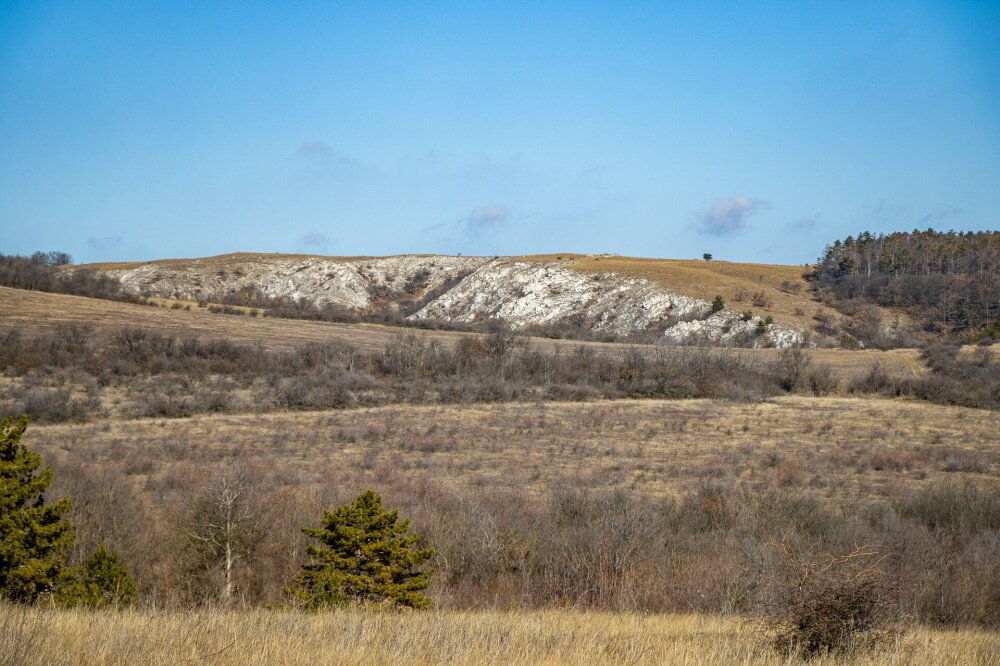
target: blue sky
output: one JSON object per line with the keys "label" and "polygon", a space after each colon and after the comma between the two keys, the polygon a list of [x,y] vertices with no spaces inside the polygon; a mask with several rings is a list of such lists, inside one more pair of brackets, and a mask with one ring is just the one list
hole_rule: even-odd
{"label": "blue sky", "polygon": [[503,254],[568,251],[690,258],[705,252],[730,260],[793,263],[813,261],[828,241],[864,229],[886,231],[930,226],[968,230],[1000,228],[1000,2],[928,2],[657,2],[395,3],[389,2],[0,2],[0,253],[62,248],[80,261],[143,259],[250,251],[366,255],[424,252]]}

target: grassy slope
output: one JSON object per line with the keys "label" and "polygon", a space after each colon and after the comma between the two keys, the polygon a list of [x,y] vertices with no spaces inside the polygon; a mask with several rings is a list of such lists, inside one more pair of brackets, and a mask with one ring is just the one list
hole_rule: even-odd
{"label": "grassy slope", "polygon": [[[733,262],[639,258],[610,255],[563,254],[528,255],[510,258],[525,261],[561,261],[568,268],[583,272],[612,272],[648,279],[675,293],[710,300],[720,294],[735,311],[752,310],[756,313],[772,316],[779,324],[810,331],[814,324],[813,317],[818,311],[840,318],[836,311],[812,299],[802,276],[806,270],[805,266],[738,263]],[[203,265],[215,269],[246,261],[270,261],[319,257],[320,255],[234,253],[198,259],[167,259],[150,263],[177,267]],[[124,269],[142,266],[143,262],[92,264],[93,269]],[[753,294],[762,290],[770,301],[766,307],[756,306],[751,302]],[[800,293],[783,292],[782,285],[785,281],[801,285]],[[897,318],[906,319],[900,312],[884,310],[887,322]],[[333,261],[350,261],[368,257],[321,257]],[[745,301],[736,302],[737,294],[741,290],[745,295]]]}
{"label": "grassy slope", "polygon": [[[368,351],[379,351],[399,332],[427,335],[449,344],[468,334],[440,331],[425,331],[372,324],[342,324],[215,314],[202,310],[178,310],[0,287],[0,332],[16,327],[29,335],[49,330],[55,325],[64,323],[91,324],[100,331],[107,332],[128,326],[142,326],[174,335],[195,335],[203,338],[220,337],[244,344],[260,344],[269,349],[289,349],[303,343],[342,340]],[[830,365],[843,380],[865,372],[876,362],[882,363],[888,372],[904,376],[912,376],[924,371],[916,350],[896,350],[885,352],[872,350],[852,351],[833,349],[818,349],[810,352],[817,361]],[[623,345],[552,340],[543,338],[530,338],[531,343],[547,349],[560,348],[569,349],[585,344],[605,353],[622,350]],[[777,350],[735,350],[731,353],[748,353],[768,357],[777,356]]]}
{"label": "grassy slope", "polygon": [[[313,254],[237,252],[200,258],[187,258],[165,259],[143,262],[108,262],[87,264],[83,267],[99,270],[126,270],[150,264],[173,267],[188,267],[202,265],[217,266],[221,267],[243,263],[250,261],[265,262],[310,259],[322,259],[334,262],[349,262],[380,258],[371,256],[333,256]],[[436,256],[424,254],[413,254],[408,256]]]}
{"label": "grassy slope", "polygon": [[[661,664],[665,663],[768,664],[795,664],[769,651],[765,633],[738,619],[690,615],[655,615],[588,613],[570,611],[367,613],[354,611],[308,614],[274,611],[229,612],[209,609],[184,612],[116,612],[60,611],[0,606],[0,650],[15,664],[172,664],[190,662],[221,664],[435,664],[510,663],[523,664]],[[994,663],[1000,647],[1000,634],[970,630],[950,631],[919,627],[908,630],[885,650],[851,659],[854,664],[926,663],[974,665]],[[823,657],[809,664],[844,663]]]}
{"label": "grassy slope", "polygon": [[200,265],[226,266],[251,261],[258,261],[263,262],[320,258],[332,261],[347,261],[367,258],[365,257],[339,257],[309,254],[237,252],[201,258],[187,258],[165,259],[143,262],[108,262],[88,264],[84,267],[99,270],[126,270],[150,264],[172,267],[186,267]]}
{"label": "grassy slope", "polygon": [[527,490],[540,492],[563,479],[574,479],[592,487],[621,486],[646,495],[662,495],[695,488],[704,478],[810,489],[823,496],[875,499],[894,486],[918,486],[937,481],[995,483],[1000,473],[1000,451],[994,435],[1000,427],[1000,413],[886,399],[785,397],[755,404],[707,400],[627,400],[610,402],[431,406],[404,405],[323,412],[221,415],[32,426],[24,441],[48,458],[66,453],[112,468],[126,459],[145,476],[140,485],[187,474],[204,460],[237,456],[248,466],[258,465],[304,482],[322,485],[328,469],[346,471],[361,486],[370,471],[388,488],[426,477],[444,485],[495,492]]}
{"label": "grassy slope", "polygon": [[[803,276],[806,266],[740,263],[721,261],[659,259],[598,255],[553,254],[522,257],[527,260],[548,260],[563,261],[568,268],[586,273],[608,271],[652,281],[675,293],[708,300],[720,294],[731,309],[738,311],[751,310],[758,314],[770,315],[779,323],[792,328],[811,330],[815,324],[813,317],[819,311],[839,319],[839,313],[813,299]],[[766,308],[752,304],[752,295],[763,291],[768,301]],[[904,314],[883,309],[883,315],[889,322],[895,318],[906,319]],[[782,285],[787,282],[800,285],[798,294],[783,290]],[[742,291],[745,295],[742,302],[737,301],[737,294]]]}

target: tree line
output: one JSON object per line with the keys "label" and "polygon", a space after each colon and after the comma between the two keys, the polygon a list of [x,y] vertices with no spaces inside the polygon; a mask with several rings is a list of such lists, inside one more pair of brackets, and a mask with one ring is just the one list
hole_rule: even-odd
{"label": "tree line", "polygon": [[927,230],[874,235],[868,231],[836,241],[828,246],[807,278],[840,309],[854,311],[859,304],[870,303],[903,309],[915,317],[927,332],[1000,338],[1000,231],[959,232]]}

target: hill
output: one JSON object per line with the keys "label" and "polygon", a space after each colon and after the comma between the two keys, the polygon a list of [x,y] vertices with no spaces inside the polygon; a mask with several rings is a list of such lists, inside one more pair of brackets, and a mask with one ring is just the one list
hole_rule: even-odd
{"label": "hill", "polygon": [[[209,258],[121,264],[98,264],[80,267],[118,280],[127,292],[138,295],[252,306],[284,301],[361,317],[385,316],[469,325],[500,319],[517,328],[642,341],[661,339],[674,342],[708,341],[719,344],[756,347],[795,345],[805,340],[835,342],[837,312],[813,299],[802,277],[803,267],[633,258],[606,255],[541,255],[517,257],[462,257],[423,255],[366,258],[238,253]],[[722,297],[722,308],[712,308],[715,297]],[[886,312],[886,319],[898,318],[898,313]]]}
{"label": "hill", "polygon": [[[347,324],[318,321],[304,321],[266,317],[251,317],[219,314],[195,307],[189,310],[150,306],[74,296],[0,287],[0,307],[6,314],[0,318],[0,332],[18,329],[29,335],[39,335],[61,324],[80,324],[94,326],[99,333],[109,335],[123,328],[140,326],[162,334],[186,337],[219,338],[240,344],[257,345],[273,351],[290,351],[305,343],[342,341],[368,352],[380,352],[398,336],[413,334],[451,346],[464,337],[482,337],[481,334],[434,330],[424,330],[366,323]],[[916,349],[904,349],[887,351],[830,349],[819,348],[807,352],[814,360],[830,367],[843,382],[856,378],[878,363],[891,375],[899,377],[916,377],[926,371]],[[569,351],[583,346],[601,353],[621,353],[636,345],[526,337],[525,342],[540,349]],[[733,355],[751,353],[763,359],[775,359],[779,355],[776,349],[730,350]]]}
{"label": "hill", "polygon": [[828,246],[809,277],[824,298],[840,310],[853,316],[859,335],[874,342],[884,336],[877,307],[890,307],[906,310],[925,331],[943,335],[961,336],[968,340],[1000,340],[1000,231],[964,232],[939,232],[929,228],[925,231],[895,232],[887,235],[862,232],[856,238],[849,236]]}

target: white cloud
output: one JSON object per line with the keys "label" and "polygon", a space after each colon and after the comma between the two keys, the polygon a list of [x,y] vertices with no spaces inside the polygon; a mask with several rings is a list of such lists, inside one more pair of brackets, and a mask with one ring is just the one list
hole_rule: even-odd
{"label": "white cloud", "polygon": [[700,233],[715,235],[730,235],[746,230],[748,218],[766,206],[765,203],[743,195],[737,195],[730,197],[717,199],[701,217],[697,227]]}
{"label": "white cloud", "polygon": [[470,237],[479,238],[506,224],[509,220],[511,212],[508,206],[500,203],[474,209],[464,222],[465,231]]}

